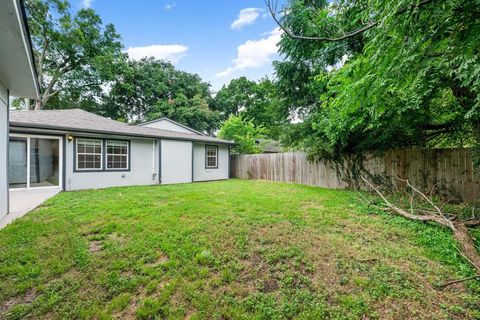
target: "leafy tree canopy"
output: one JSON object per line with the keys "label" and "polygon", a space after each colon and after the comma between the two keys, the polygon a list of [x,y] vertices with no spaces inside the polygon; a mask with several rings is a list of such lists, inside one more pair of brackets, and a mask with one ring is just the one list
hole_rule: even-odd
{"label": "leafy tree canopy", "polygon": [[66,108],[79,107],[89,110],[95,109],[98,105],[98,101],[103,95],[102,87],[112,80],[116,73],[113,66],[117,60],[124,58],[120,38],[112,24],[103,25],[99,16],[91,9],[82,9],[73,14],[68,1],[62,0],[26,0],[26,6],[38,74],[38,79],[41,89],[41,99],[35,102],[35,109],[48,108]]}
{"label": "leafy tree canopy", "polygon": [[209,84],[202,81],[198,75],[177,70],[171,63],[151,58],[138,61],[130,60],[125,61],[116,80],[112,85],[106,100],[105,115],[115,119],[125,119],[131,122],[138,122],[167,117],[200,131],[212,133],[219,125],[220,117],[218,112],[212,111],[209,107],[211,100]]}
{"label": "leafy tree canopy", "polygon": [[381,151],[393,148],[436,146],[479,146],[480,139],[480,0],[417,1],[403,0],[321,1],[292,0],[278,20],[285,32],[280,44],[280,51],[287,59],[275,64],[279,81],[279,88],[286,97],[287,107],[303,116],[304,122],[289,130],[288,141],[307,150],[314,155],[336,155],[347,152]]}
{"label": "leafy tree canopy", "polygon": [[218,135],[222,139],[234,141],[237,145],[231,150],[235,153],[246,154],[253,154],[262,152],[261,146],[256,142],[265,136],[266,129],[262,126],[256,126],[252,120],[248,120],[241,114],[239,115],[232,115],[223,123]]}
{"label": "leafy tree canopy", "polygon": [[222,87],[215,97],[212,107],[219,111],[223,119],[227,119],[232,115],[243,115],[244,118],[251,120],[254,125],[265,127],[267,136],[274,139],[278,138],[282,126],[287,122],[288,116],[288,110],[282,110],[283,104],[278,94],[277,86],[274,81],[267,79],[263,79],[258,82],[249,80],[245,77],[240,77],[231,81],[228,85]]}

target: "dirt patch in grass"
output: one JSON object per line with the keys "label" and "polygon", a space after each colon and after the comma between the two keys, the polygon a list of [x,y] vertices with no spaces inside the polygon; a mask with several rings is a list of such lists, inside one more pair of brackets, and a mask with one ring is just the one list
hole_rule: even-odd
{"label": "dirt patch in grass", "polygon": [[136,315],[136,311],[137,309],[145,299],[148,296],[145,287],[141,287],[140,289],[133,294],[127,307],[123,310],[117,311],[113,314],[113,318],[116,319],[123,319],[128,320],[133,319],[137,319]]}
{"label": "dirt patch in grass", "polygon": [[93,254],[101,252],[103,250],[102,241],[94,240],[89,242],[88,251]]}
{"label": "dirt patch in grass", "polygon": [[272,277],[272,278],[267,279],[264,281],[263,282],[263,292],[268,293],[277,291],[279,289],[279,285],[277,280],[276,279]]}
{"label": "dirt patch in grass", "polygon": [[0,305],[0,318],[1,318],[5,315],[15,306],[22,304],[29,304],[36,300],[38,296],[38,295],[35,290],[31,290],[26,292],[23,296],[16,296],[9,299],[4,302]]}
{"label": "dirt patch in grass", "polygon": [[324,206],[317,202],[312,201],[308,201],[306,202],[302,202],[300,207],[304,210],[313,209],[320,210],[325,207]]}
{"label": "dirt patch in grass", "polygon": [[116,233],[112,233],[108,235],[108,239],[117,243],[121,246],[123,246],[127,243],[127,239],[123,235]]}
{"label": "dirt patch in grass", "polygon": [[168,256],[164,253],[160,251],[157,250],[157,258],[154,260],[150,262],[145,263],[144,266],[149,267],[156,267],[164,264],[168,262],[169,260]]}

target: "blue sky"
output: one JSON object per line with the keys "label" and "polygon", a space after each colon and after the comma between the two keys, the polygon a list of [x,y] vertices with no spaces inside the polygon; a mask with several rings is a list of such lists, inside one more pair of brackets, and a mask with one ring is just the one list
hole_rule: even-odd
{"label": "blue sky", "polygon": [[265,76],[272,76],[273,72],[271,61],[277,59],[276,47],[280,34],[271,18],[267,13],[263,0],[139,0],[135,1],[91,0],[78,0],[77,7],[91,7],[100,15],[104,23],[113,23],[122,37],[123,42],[131,57],[138,58],[147,55],[152,55],[172,61],[179,69],[198,74],[206,81],[211,83],[214,90],[218,90],[232,79],[243,75],[255,81]]}

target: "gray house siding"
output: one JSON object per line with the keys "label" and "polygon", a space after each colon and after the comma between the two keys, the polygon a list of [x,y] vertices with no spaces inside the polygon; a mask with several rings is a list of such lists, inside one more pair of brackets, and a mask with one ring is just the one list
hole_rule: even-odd
{"label": "gray house siding", "polygon": [[193,149],[191,141],[184,141],[161,139],[161,180],[162,184],[168,184],[192,182],[192,151]]}
{"label": "gray house siding", "polygon": [[[104,188],[119,186],[146,185],[151,185],[158,184],[158,145],[156,139],[125,138],[114,136],[101,136],[96,138],[118,140],[120,139],[130,141],[129,170],[121,171],[94,171],[84,172],[75,170],[75,142],[66,142],[65,155],[66,160],[65,169],[65,190],[67,191],[87,189]],[[82,134],[77,137],[85,137]]]}
{"label": "gray house siding", "polygon": [[8,123],[8,92],[6,87],[0,82],[0,219],[5,216],[8,212],[8,207],[9,203],[8,198],[8,156],[8,132],[9,128]]}
{"label": "gray house siding", "polygon": [[[193,165],[194,171],[194,182],[202,181],[221,180],[229,178],[229,154],[227,145],[221,145],[198,143],[194,143],[193,151],[194,153],[194,161]],[[205,163],[206,163],[205,154],[205,145],[214,145],[218,147],[218,168],[212,169],[207,169]]]}
{"label": "gray house siding", "polygon": [[[27,117],[31,122],[40,121],[48,122],[43,118],[51,115],[55,111],[39,112],[13,112],[14,117],[10,121],[10,127],[11,135],[28,135],[32,137],[39,135],[47,137],[52,136],[62,137],[62,149],[63,169],[61,173],[62,180],[61,187],[67,191],[102,188],[121,186],[166,184],[187,183],[195,181],[203,181],[228,179],[229,165],[228,149],[230,142],[217,139],[212,137],[193,135],[181,135],[177,138],[133,136],[130,132],[130,126],[122,124],[117,130],[124,129],[128,134],[104,133],[85,131],[79,131],[36,126],[28,127],[20,121],[22,117]],[[76,168],[77,141],[82,138],[102,140],[103,149],[102,168],[97,170]],[[129,164],[128,169],[115,171],[106,169],[106,154],[105,146],[107,140],[119,140],[128,141],[129,145],[128,160]],[[218,149],[218,168],[206,168],[205,161],[205,145],[215,145]],[[83,120],[87,126],[92,121],[105,121],[112,126],[111,120],[106,121],[79,111],[72,111],[80,117],[89,117]],[[143,128],[140,133],[160,134],[171,134],[171,132],[166,132],[147,131],[153,129]],[[28,118],[34,115],[38,115],[38,118]],[[199,142],[194,139],[202,139],[207,140]],[[184,140],[191,137],[193,140]],[[67,116],[68,113],[61,112]]]}
{"label": "gray house siding", "polygon": [[170,119],[166,118],[162,118],[155,120],[151,121],[140,124],[138,126],[165,130],[183,133],[200,135],[204,135],[204,134],[198,131],[176,122]]}

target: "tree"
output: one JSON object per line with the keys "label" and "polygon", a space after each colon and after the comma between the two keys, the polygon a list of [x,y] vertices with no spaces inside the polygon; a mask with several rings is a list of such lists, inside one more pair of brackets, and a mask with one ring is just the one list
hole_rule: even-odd
{"label": "tree", "polygon": [[[298,87],[301,95],[306,97],[317,96],[291,108],[304,112],[306,125],[298,126],[304,128],[310,135],[303,135],[308,143],[317,142],[316,153],[327,153],[335,155],[352,152],[381,151],[393,148],[435,146],[480,146],[480,35],[480,2],[461,0],[436,1],[432,0],[414,1],[366,0],[360,1],[317,2],[294,0],[277,21],[289,32],[284,34],[280,44],[280,50],[287,60],[276,64],[277,73],[283,94],[293,101]],[[283,70],[294,70],[295,78]],[[289,88],[294,79],[298,85]],[[298,135],[298,130],[292,130]]]}
{"label": "tree", "polygon": [[163,117],[167,117],[202,132],[206,132],[209,134],[213,134],[214,130],[218,128],[220,121],[219,114],[209,108],[208,97],[203,97],[200,95],[195,95],[190,98],[183,94],[177,94],[174,99],[168,101],[160,100],[155,104],[152,110],[148,115],[148,119],[157,119]]}
{"label": "tree", "polygon": [[[35,109],[64,107],[81,104],[84,99],[90,104],[97,101],[103,94],[102,86],[106,85],[116,74],[112,70],[115,61],[124,57],[120,38],[112,24],[104,26],[99,16],[91,9],[82,9],[72,15],[69,2],[62,0],[29,0],[25,2],[28,17],[41,92],[41,98],[35,102]],[[55,103],[52,102],[55,97]]]}
{"label": "tree", "polygon": [[224,119],[228,119],[232,115],[238,116],[241,111],[243,111],[253,104],[254,100],[253,92],[256,85],[254,81],[249,80],[243,76],[239,78],[231,80],[229,84],[222,87],[217,93],[214,102],[214,108],[219,111],[223,118]]}
{"label": "tree", "polygon": [[252,120],[245,119],[243,115],[231,115],[221,126],[218,136],[223,139],[228,140],[233,140],[236,145],[232,150],[234,153],[247,154],[261,153],[261,148],[257,141],[265,136],[265,128],[262,126],[255,126]]}
{"label": "tree", "polygon": [[176,70],[171,63],[151,58],[146,58],[139,61],[127,60],[122,66],[118,77],[111,87],[108,95],[105,99],[105,115],[115,119],[124,119],[130,122],[140,122],[163,117],[167,117],[200,131],[211,133],[218,128],[220,121],[219,113],[210,109],[211,99],[209,84],[202,81],[198,75]]}
{"label": "tree", "polygon": [[263,79],[258,82],[249,80],[245,77],[240,77],[231,81],[228,85],[222,87],[218,92],[213,102],[213,108],[219,111],[223,119],[227,119],[232,115],[243,115],[245,119],[251,120],[254,125],[265,127],[267,136],[274,139],[278,138],[282,126],[287,122],[288,116],[288,110],[282,109],[283,104],[278,94],[276,83],[268,79]]}

